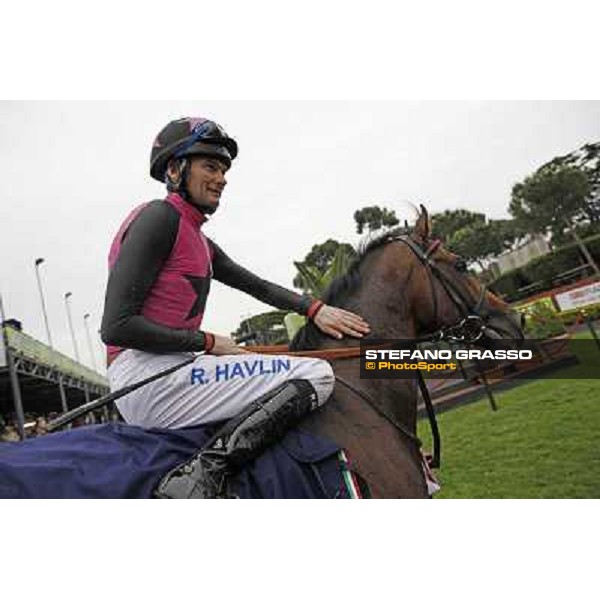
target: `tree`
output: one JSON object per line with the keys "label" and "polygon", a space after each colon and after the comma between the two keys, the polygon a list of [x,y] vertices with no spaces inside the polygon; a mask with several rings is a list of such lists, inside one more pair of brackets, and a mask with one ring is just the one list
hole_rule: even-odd
{"label": "tree", "polygon": [[552,232],[553,237],[558,237],[565,231],[569,231],[579,246],[587,261],[598,274],[600,271],[583,243],[574,229],[575,225],[586,219],[587,198],[592,190],[587,176],[578,167],[557,165],[553,163],[549,163],[528,177],[523,182],[514,185],[509,210],[525,230],[531,233],[543,233]]}
{"label": "tree", "polygon": [[504,225],[502,221],[475,221],[475,222],[456,231],[451,237],[447,244],[448,248],[452,251],[460,255],[469,262],[477,262],[483,271],[484,267],[482,260],[500,254],[506,247]]}
{"label": "tree", "polygon": [[384,227],[393,227],[399,224],[399,220],[396,216],[394,211],[386,208],[381,208],[376,206],[365,207],[354,212],[354,218],[357,228],[357,233],[361,235],[366,227],[370,232],[378,230]]}
{"label": "tree", "polygon": [[433,214],[431,218],[432,224],[432,235],[440,239],[446,243],[448,243],[451,237],[456,234],[459,230],[477,223],[484,223],[486,219],[485,215],[481,213],[477,213],[463,209],[447,210],[442,213]]}
{"label": "tree", "polygon": [[577,150],[563,156],[556,157],[551,161],[542,167],[542,169],[560,169],[566,167],[574,167],[580,169],[586,176],[590,185],[590,190],[585,200],[585,205],[583,211],[586,217],[592,225],[600,223],[600,142],[586,144]]}
{"label": "tree", "polygon": [[356,256],[356,252],[350,244],[337,242],[337,241],[329,238],[326,242],[314,245],[303,261],[299,261],[294,263],[298,270],[298,274],[294,278],[293,283],[294,287],[304,290],[306,292],[311,292],[315,279],[320,279],[323,275],[329,271],[334,261],[337,265],[333,271],[338,272],[344,265],[347,266],[352,259]]}
{"label": "tree", "polygon": [[516,243],[527,236],[527,233],[516,219],[500,219],[487,221],[492,224],[492,229],[491,234],[497,236],[501,242],[503,251],[513,249]]}
{"label": "tree", "polygon": [[355,257],[356,253],[350,244],[339,244],[334,256],[327,268],[321,271],[316,265],[305,262],[294,262],[299,274],[293,279],[295,286],[316,297],[321,297],[327,288],[334,279],[346,273],[352,261]]}
{"label": "tree", "polygon": [[509,209],[511,213],[530,233],[545,233],[550,231],[554,234],[559,234],[566,229],[570,229],[574,223],[582,220],[585,216],[586,198],[590,190],[590,186],[586,175],[579,169],[575,167],[557,167],[549,165],[540,169],[520,183],[514,185]]}

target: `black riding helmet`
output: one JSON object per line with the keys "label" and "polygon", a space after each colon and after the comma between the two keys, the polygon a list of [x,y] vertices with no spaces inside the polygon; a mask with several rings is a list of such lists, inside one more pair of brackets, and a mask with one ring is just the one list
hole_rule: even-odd
{"label": "black riding helmet", "polygon": [[163,128],[155,139],[151,152],[150,173],[153,178],[161,182],[165,182],[167,166],[170,160],[176,158],[182,158],[193,155],[202,155],[214,157],[226,163],[228,167],[238,154],[238,147],[236,141],[230,137],[226,133],[216,122],[203,118],[193,118],[187,117],[172,121]]}

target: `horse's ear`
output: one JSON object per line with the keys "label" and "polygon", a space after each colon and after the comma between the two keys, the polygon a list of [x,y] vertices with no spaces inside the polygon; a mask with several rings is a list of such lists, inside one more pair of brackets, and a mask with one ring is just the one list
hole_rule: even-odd
{"label": "horse's ear", "polygon": [[424,205],[420,204],[421,211],[417,220],[414,231],[421,239],[426,240],[430,237],[431,229],[431,225],[429,216],[427,210]]}

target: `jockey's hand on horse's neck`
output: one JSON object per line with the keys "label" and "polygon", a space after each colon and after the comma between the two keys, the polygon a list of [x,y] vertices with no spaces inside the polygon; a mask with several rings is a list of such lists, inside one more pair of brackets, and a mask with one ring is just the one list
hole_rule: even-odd
{"label": "jockey's hand on horse's neck", "polygon": [[353,337],[360,338],[369,333],[370,329],[369,325],[363,318],[356,314],[346,310],[328,305],[324,305],[315,316],[313,320],[316,326],[324,333],[337,339],[341,339],[346,335]]}

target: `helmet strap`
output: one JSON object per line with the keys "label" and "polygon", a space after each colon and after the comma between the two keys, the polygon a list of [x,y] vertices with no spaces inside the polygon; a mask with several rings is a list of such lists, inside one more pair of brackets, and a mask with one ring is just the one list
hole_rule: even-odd
{"label": "helmet strap", "polygon": [[185,158],[175,159],[177,168],[177,172],[176,177],[171,177],[168,172],[166,176],[167,188],[169,192],[176,192],[184,200],[189,203],[191,203],[191,201],[187,187],[187,183],[189,168],[189,161]]}
{"label": "helmet strap", "polygon": [[187,172],[188,162],[184,157],[170,161],[169,165],[174,164],[176,167],[176,173],[173,175],[167,170],[165,178],[168,191],[175,192],[180,193],[180,188],[185,187],[186,176]]}

